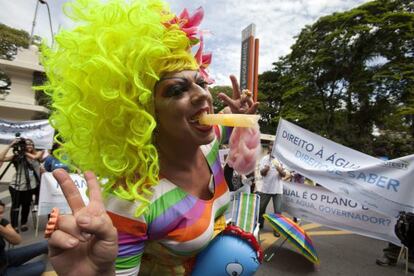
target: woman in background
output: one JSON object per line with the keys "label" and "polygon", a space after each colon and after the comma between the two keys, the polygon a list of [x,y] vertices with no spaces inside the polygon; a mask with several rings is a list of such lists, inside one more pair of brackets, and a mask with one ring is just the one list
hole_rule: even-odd
{"label": "woman in background", "polygon": [[[3,151],[0,157],[0,160],[5,161],[12,162],[16,170],[9,185],[9,189],[11,197],[12,203],[10,214],[11,223],[15,230],[19,233],[19,214],[20,216],[20,229],[23,233],[28,230],[27,222],[31,204],[33,200],[36,202],[38,198],[40,185],[40,160],[42,155],[42,151],[36,151],[33,140],[20,138],[12,141],[8,147],[8,150]],[[14,148],[15,145],[19,146],[14,150],[12,155],[6,156],[7,153],[10,148]]]}

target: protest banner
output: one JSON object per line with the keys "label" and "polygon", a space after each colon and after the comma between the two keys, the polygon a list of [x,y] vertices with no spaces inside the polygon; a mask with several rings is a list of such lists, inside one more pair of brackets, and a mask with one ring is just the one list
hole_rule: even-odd
{"label": "protest banner", "polygon": [[391,242],[400,245],[401,243],[395,234],[394,229],[397,219],[371,210],[362,205],[355,200],[337,195],[322,187],[316,187],[300,184],[283,182],[284,187],[283,198],[283,209],[290,215],[337,229],[349,231],[361,235]]}
{"label": "protest banner", "polygon": [[329,140],[281,119],[278,126],[272,154],[284,164],[293,170],[320,184],[336,194],[341,195],[359,202],[372,210],[394,217],[398,216],[400,211],[414,212],[414,187],[413,183],[414,161],[414,154],[393,160],[387,161],[372,157]]}
{"label": "protest banner", "polygon": [[52,149],[54,130],[47,120],[20,121],[12,121],[0,120],[0,143],[5,144],[9,143],[16,138],[16,133],[19,133],[21,138],[29,138],[33,140],[35,144],[36,148],[43,149]]}
{"label": "protest banner", "polygon": [[[68,204],[59,185],[56,180],[50,172],[42,173],[41,181],[39,201],[38,210],[38,216],[45,215],[49,214],[53,207],[58,207],[61,214],[72,214],[71,210]],[[87,184],[84,178],[77,174],[70,174],[70,176],[79,190],[79,191],[86,206],[89,202],[89,198],[86,196]]]}

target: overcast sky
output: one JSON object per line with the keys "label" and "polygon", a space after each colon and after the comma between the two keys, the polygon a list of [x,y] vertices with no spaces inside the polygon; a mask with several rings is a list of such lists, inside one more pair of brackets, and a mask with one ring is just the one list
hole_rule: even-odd
{"label": "overcast sky", "polygon": [[[213,52],[213,61],[209,72],[219,85],[230,85],[229,74],[235,74],[238,78],[240,65],[241,31],[251,23],[256,23],[256,37],[260,39],[259,73],[271,69],[273,62],[277,61],[279,57],[288,54],[291,46],[294,42],[294,36],[298,35],[305,25],[314,23],[321,16],[328,15],[334,12],[346,11],[364,3],[369,0],[242,0],[180,0],[174,1],[170,0],[171,9],[178,14],[185,7],[192,11],[201,5],[205,11],[205,17],[201,28],[210,31],[211,35],[205,38],[206,50]],[[0,22],[9,26],[31,32],[36,4],[36,0],[0,0]],[[62,12],[62,6],[67,0],[49,0],[53,29],[55,33],[60,27],[65,28],[71,25],[70,20],[66,18]],[[46,5],[39,5],[38,14],[34,33],[39,35],[51,41],[51,34]]]}

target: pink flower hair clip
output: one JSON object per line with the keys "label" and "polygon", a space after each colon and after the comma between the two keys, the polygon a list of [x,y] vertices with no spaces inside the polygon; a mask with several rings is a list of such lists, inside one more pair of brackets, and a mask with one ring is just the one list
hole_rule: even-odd
{"label": "pink flower hair clip", "polygon": [[200,73],[208,84],[214,83],[214,79],[210,78],[208,73],[207,68],[210,64],[212,59],[212,53],[203,53],[204,48],[203,35],[201,30],[199,30],[199,26],[204,16],[204,11],[202,7],[199,7],[191,16],[186,8],[182,11],[180,15],[175,17],[163,25],[169,27],[174,24],[177,24],[182,31],[185,32],[190,41],[191,47],[199,44],[199,47],[194,57],[196,61],[199,66],[199,71]]}

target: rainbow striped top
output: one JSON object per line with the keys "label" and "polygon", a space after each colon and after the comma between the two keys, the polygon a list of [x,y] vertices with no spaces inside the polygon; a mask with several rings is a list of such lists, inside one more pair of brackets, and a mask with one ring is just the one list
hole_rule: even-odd
{"label": "rainbow striped top", "polygon": [[201,147],[212,173],[211,185],[214,190],[213,197],[209,200],[203,200],[189,194],[165,178],[161,178],[159,184],[155,186],[148,212],[138,218],[133,215],[139,203],[124,200],[112,195],[107,196],[105,205],[108,213],[118,231],[119,252],[116,261],[116,269],[117,275],[137,275],[139,271],[141,275],[181,275],[188,274],[193,257],[213,239],[215,232],[220,225],[225,226],[223,215],[229,204],[229,193],[219,158],[219,145],[227,141],[231,132],[231,128],[215,127],[216,138],[209,144]]}

